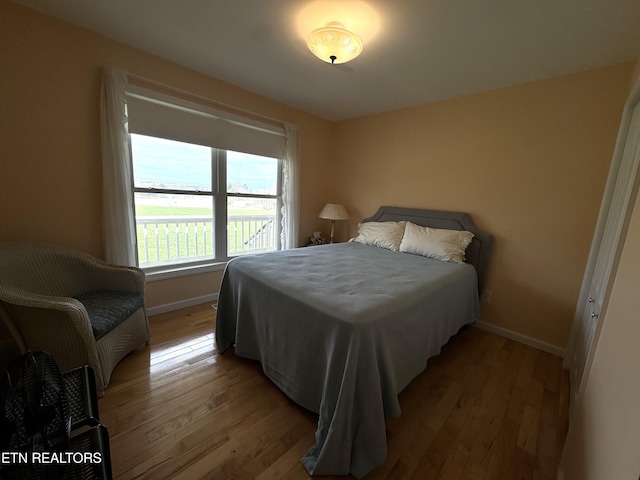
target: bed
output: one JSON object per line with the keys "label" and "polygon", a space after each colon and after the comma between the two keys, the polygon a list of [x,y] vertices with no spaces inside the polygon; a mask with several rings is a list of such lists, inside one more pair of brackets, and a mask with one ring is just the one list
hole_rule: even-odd
{"label": "bed", "polygon": [[234,346],[236,355],[261,362],[264,372],[290,399],[319,415],[316,442],[301,461],[310,475],[351,475],[360,479],[385,460],[387,453],[385,417],[401,415],[398,395],[426,366],[429,358],[439,353],[442,346],[465,325],[475,322],[479,309],[479,293],[486,278],[492,237],[476,228],[469,216],[464,213],[382,206],[373,216],[365,219],[359,227],[359,240],[366,228],[411,225],[416,229],[427,227],[473,233],[462,263],[445,261],[356,241],[288,250],[235,258],[228,263],[220,288],[217,310],[216,343],[221,353]]}

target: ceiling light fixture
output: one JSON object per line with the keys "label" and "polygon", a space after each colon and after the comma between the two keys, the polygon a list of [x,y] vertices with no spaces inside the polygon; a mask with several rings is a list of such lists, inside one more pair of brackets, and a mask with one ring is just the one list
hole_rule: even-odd
{"label": "ceiling light fixture", "polygon": [[344,63],[354,59],[362,52],[362,43],[359,37],[345,28],[344,25],[338,22],[329,22],[326,26],[317,29],[311,32],[307,45],[314,55],[327,63],[338,64]]}

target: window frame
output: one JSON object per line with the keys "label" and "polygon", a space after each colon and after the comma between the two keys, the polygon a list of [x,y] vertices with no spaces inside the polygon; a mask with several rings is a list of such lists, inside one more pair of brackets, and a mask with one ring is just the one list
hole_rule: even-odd
{"label": "window frame", "polygon": [[[265,194],[228,193],[227,188],[227,156],[228,150],[207,146],[211,151],[210,159],[211,165],[211,190],[184,190],[171,188],[139,187],[135,186],[135,180],[133,174],[131,187],[133,203],[132,207],[135,226],[134,234],[136,247],[135,252],[137,265],[145,272],[148,281],[158,280],[214,271],[223,270],[230,259],[242,255],[249,255],[252,253],[244,253],[236,255],[228,255],[228,198],[253,198],[276,199],[275,223],[280,227],[282,223],[283,189],[283,158],[269,157],[277,160],[277,190],[275,195]],[[159,265],[140,265],[137,230],[138,226],[136,211],[136,193],[142,193],[201,196],[210,197],[212,202],[212,213],[213,253],[210,257],[197,260],[163,264]],[[130,136],[129,147],[132,171],[134,170],[135,159],[133,153],[133,143]],[[281,235],[276,235],[276,251],[282,249]]]}
{"label": "window frame", "polygon": [[[217,193],[214,199],[214,216],[225,220],[219,223],[214,221],[214,227],[216,227],[216,239],[220,238],[222,241],[216,243],[216,257],[224,260],[225,264],[232,258],[246,254],[229,255],[228,236],[229,223],[228,218],[228,200],[230,197],[235,198],[251,198],[276,199],[276,216],[275,220],[276,224],[281,226],[282,222],[282,209],[283,199],[282,190],[283,158],[277,158],[277,190],[275,195],[263,194],[254,194],[230,193],[227,189],[227,154],[229,150],[223,149],[214,149],[216,158],[215,163],[217,171],[214,181],[218,182],[215,189]],[[276,251],[282,250],[281,236],[279,234],[276,239]]]}

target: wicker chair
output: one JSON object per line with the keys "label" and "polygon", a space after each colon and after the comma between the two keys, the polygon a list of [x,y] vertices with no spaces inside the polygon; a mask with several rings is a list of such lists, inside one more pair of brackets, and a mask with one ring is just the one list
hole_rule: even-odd
{"label": "wicker chair", "polygon": [[97,395],[102,396],[117,363],[129,353],[149,341],[149,325],[144,303],[145,287],[144,273],[138,268],[112,265],[85,254],[58,246],[28,242],[0,243],[0,315],[23,353],[29,350],[50,352],[63,372],[86,364],[95,370]]}

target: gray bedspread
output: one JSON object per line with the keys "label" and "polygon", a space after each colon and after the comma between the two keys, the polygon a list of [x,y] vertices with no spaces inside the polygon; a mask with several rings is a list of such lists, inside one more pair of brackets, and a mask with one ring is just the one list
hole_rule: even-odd
{"label": "gray bedspread", "polygon": [[471,265],[450,263],[355,243],[341,243],[235,258],[228,263],[219,292],[215,339],[220,353],[235,345],[236,355],[260,361],[266,375],[295,402],[319,415],[316,442],[302,460],[310,475],[353,475],[360,478],[385,461],[387,453],[385,416],[400,416],[398,393],[426,367],[428,358],[439,353],[441,348],[462,326],[473,322],[479,311],[476,270]]}

